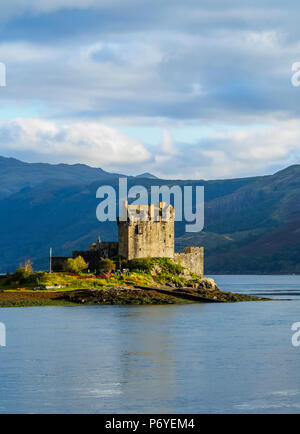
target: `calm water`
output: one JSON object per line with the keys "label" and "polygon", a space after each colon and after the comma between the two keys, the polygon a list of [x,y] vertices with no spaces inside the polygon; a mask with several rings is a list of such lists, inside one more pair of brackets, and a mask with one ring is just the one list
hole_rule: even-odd
{"label": "calm water", "polygon": [[117,413],[167,412],[172,413],[237,413],[242,412],[253,413],[300,413],[300,347],[296,348],[291,345],[291,324],[300,321],[300,276],[216,276],[216,281],[222,289],[292,299],[269,302],[226,304],[192,304],[173,306],[129,307],[124,306],[54,307],[0,309],[0,320],[7,326],[7,347],[0,349],[0,413],[82,412]]}

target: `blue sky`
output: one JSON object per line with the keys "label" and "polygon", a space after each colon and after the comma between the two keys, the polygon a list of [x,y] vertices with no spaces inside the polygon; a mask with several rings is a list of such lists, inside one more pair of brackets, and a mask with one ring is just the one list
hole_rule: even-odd
{"label": "blue sky", "polygon": [[83,163],[109,170],[132,174],[148,171],[165,178],[182,178],[205,179],[247,176],[270,173],[291,164],[300,163],[300,88],[291,85],[292,64],[300,61],[300,7],[296,1],[237,1],[121,0],[11,0],[1,7],[0,28],[0,61],[7,65],[7,87],[0,87],[0,154],[28,161]]}

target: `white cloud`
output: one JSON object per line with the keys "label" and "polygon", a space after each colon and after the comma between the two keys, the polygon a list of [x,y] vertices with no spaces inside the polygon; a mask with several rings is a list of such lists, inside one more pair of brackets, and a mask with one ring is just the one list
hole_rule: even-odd
{"label": "white cloud", "polygon": [[87,122],[83,123],[77,122],[59,126],[53,122],[36,119],[15,119],[4,122],[0,122],[0,150],[3,155],[10,155],[27,157],[27,160],[44,161],[54,163],[84,163],[96,167],[102,166],[108,169],[118,166],[130,166],[134,164],[139,164],[147,162],[152,156],[143,145],[137,141],[127,138],[114,129],[94,122]]}
{"label": "white cloud", "polygon": [[17,41],[15,42],[2,42],[0,45],[0,56],[7,64],[16,66],[19,65],[32,65],[32,62],[45,62],[45,61],[50,63],[57,60],[59,57],[58,55],[60,51],[55,49],[56,48],[38,44],[34,44],[23,41]]}
{"label": "white cloud", "polygon": [[217,133],[208,134],[196,143],[176,143],[172,146],[176,149],[170,153],[165,147],[160,150],[154,164],[153,162],[148,163],[146,169],[164,178],[217,179],[261,175],[292,164],[300,164],[300,122],[297,118],[291,120],[278,122],[268,125],[258,125],[249,129],[249,126],[221,129]]}
{"label": "white cloud", "polygon": [[176,154],[176,150],[174,146],[173,139],[171,134],[169,130],[164,129],[163,131],[162,144],[162,149],[165,154]]}
{"label": "white cloud", "polygon": [[142,143],[124,136],[115,129],[95,122],[76,122],[60,125],[56,123],[39,119],[20,119],[0,122],[0,154],[14,157],[29,161],[37,161],[55,163],[84,163],[95,167],[127,173],[138,173],[149,171],[164,178],[177,179],[207,179],[240,177],[266,173],[274,168],[283,167],[300,161],[300,121],[294,120],[277,122],[271,125],[259,125],[251,128],[247,127],[219,129],[216,133],[206,134],[196,143],[179,143],[173,140],[170,131],[164,130],[161,144],[154,147],[147,147]]}

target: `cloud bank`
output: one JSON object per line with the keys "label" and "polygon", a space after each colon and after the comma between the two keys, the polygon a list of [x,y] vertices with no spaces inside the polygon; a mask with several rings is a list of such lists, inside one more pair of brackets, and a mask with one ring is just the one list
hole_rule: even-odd
{"label": "cloud bank", "polygon": [[151,159],[151,155],[144,146],[140,143],[124,136],[114,129],[100,124],[90,122],[82,123],[77,122],[72,124],[63,125],[59,126],[53,122],[34,119],[17,119],[0,123],[0,144],[4,155],[11,155],[12,153],[20,158],[30,155],[30,161],[47,161],[53,163],[58,163],[62,162],[71,163],[84,163],[96,167],[103,166],[107,168],[122,167],[128,167],[139,164],[146,163]]}
{"label": "cloud bank", "polygon": [[16,119],[0,123],[0,143],[3,155],[8,156],[13,155],[26,161],[58,163],[63,162],[72,164],[81,163],[116,171],[132,174],[138,174],[146,170],[165,178],[176,179],[182,178],[199,179],[226,178],[231,177],[251,176],[254,166],[256,174],[263,174],[267,166],[270,171],[275,170],[283,165],[293,164],[300,160],[300,122],[296,120],[277,122],[272,127],[260,126],[247,131],[243,129],[229,130],[224,130],[204,136],[201,141],[193,143],[174,143],[169,130],[162,131],[162,143],[147,148],[143,143],[129,138],[112,128],[94,122],[74,123],[59,125],[54,122],[31,119]]}
{"label": "cloud bank", "polygon": [[[300,5],[288,0],[284,4],[268,0],[254,0],[250,6],[233,0],[226,2],[219,0],[162,1],[154,0],[11,0],[1,6],[0,47],[0,61],[7,65],[7,87],[0,89],[1,111],[0,154],[9,154],[29,161],[68,162],[84,162],[111,170],[152,171],[164,177],[217,177],[244,176],[271,171],[290,163],[299,162],[299,146],[298,127],[300,115],[300,89],[291,86],[292,64],[300,59],[300,37],[299,33]],[[163,130],[164,138],[155,143],[149,139],[149,129]],[[193,128],[200,129],[197,138],[188,131]],[[131,127],[130,137],[118,131]],[[25,113],[21,119],[13,111]],[[185,130],[184,138],[177,132]]]}

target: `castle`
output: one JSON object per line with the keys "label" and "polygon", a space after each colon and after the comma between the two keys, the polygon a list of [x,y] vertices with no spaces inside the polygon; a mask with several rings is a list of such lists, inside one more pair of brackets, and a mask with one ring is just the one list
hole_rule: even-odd
{"label": "castle", "polygon": [[[160,202],[155,206],[154,204],[146,205],[129,205],[125,201],[122,213],[122,219],[118,219],[118,229],[119,231],[118,242],[101,242],[100,237],[97,242],[90,245],[88,251],[73,251],[72,257],[82,256],[89,265],[90,269],[96,269],[98,261],[102,257],[106,258],[121,257],[128,260],[136,258],[157,257],[168,257],[174,262],[180,264],[199,276],[204,276],[204,251],[203,247],[186,247],[184,253],[175,253],[174,246],[174,222],[175,220],[174,209],[171,205],[167,206],[164,202]],[[65,257],[57,257],[53,259],[53,270],[61,272],[63,264],[67,258]]]}

